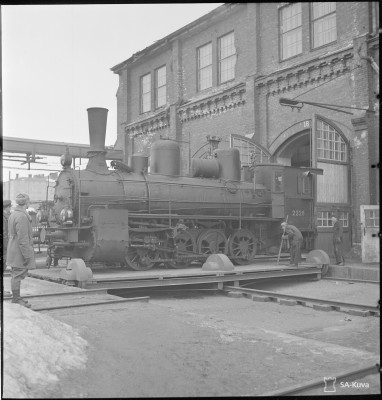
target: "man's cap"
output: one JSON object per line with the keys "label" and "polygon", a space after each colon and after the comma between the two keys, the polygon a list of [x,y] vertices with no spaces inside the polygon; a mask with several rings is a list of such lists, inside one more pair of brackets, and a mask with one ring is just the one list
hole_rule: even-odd
{"label": "man's cap", "polygon": [[286,226],[288,224],[286,222],[282,222],[281,225],[282,226]]}
{"label": "man's cap", "polygon": [[3,209],[9,207],[13,206],[12,205],[12,204],[11,200],[3,200]]}
{"label": "man's cap", "polygon": [[26,204],[26,202],[30,200],[29,196],[26,194],[21,193],[16,196],[16,202],[18,205],[22,205]]}

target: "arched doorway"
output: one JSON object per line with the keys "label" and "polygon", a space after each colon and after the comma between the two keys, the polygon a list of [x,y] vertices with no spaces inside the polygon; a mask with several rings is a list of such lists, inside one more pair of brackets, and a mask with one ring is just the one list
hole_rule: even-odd
{"label": "arched doorway", "polygon": [[311,135],[310,130],[304,130],[298,133],[297,133],[285,141],[277,150],[272,157],[273,160],[285,165],[289,165],[295,167],[312,167],[311,146]]}
{"label": "arched doorway", "polygon": [[[349,145],[347,139],[334,122],[321,116],[315,115],[310,124],[304,121],[289,128],[282,133],[285,137],[285,141],[281,143],[280,139],[281,135],[273,142],[279,146],[273,151],[272,160],[279,163],[296,167],[315,167],[323,170],[323,175],[316,175],[314,185],[314,192],[315,206],[314,215],[317,231],[317,235],[314,248],[325,250],[331,257],[333,255],[332,234],[332,224],[331,217],[336,216],[342,224],[344,233],[344,250],[348,251],[351,246],[351,228],[349,216],[350,210],[350,179],[349,156]],[[313,129],[302,129],[306,125],[311,126]],[[298,126],[301,126],[301,130],[296,132]]]}

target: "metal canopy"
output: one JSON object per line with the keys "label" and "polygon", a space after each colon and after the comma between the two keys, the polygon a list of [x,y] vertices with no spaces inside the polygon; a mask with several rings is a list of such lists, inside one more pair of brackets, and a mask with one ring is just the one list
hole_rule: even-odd
{"label": "metal canopy", "polygon": [[[3,147],[2,149],[3,153],[25,153],[28,159],[32,154],[32,158],[36,159],[35,155],[56,156],[62,156],[65,152],[66,148],[68,148],[71,155],[75,158],[87,158],[87,153],[90,149],[90,145],[61,142],[48,141],[19,138],[3,137]],[[117,150],[106,148],[105,147],[106,153],[105,158],[108,160],[118,160],[122,161],[123,157],[122,150]]]}

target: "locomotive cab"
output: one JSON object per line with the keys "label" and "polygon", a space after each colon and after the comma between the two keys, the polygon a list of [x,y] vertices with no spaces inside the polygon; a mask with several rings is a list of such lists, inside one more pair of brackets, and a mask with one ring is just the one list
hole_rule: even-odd
{"label": "locomotive cab", "polygon": [[256,183],[260,183],[267,187],[270,193],[272,208],[272,218],[285,218],[290,224],[294,225],[302,232],[304,239],[304,244],[303,248],[307,251],[314,249],[314,240],[316,235],[314,201],[314,176],[324,174],[322,169],[306,167],[296,167],[286,166],[279,164],[264,164],[255,167],[255,179]]}

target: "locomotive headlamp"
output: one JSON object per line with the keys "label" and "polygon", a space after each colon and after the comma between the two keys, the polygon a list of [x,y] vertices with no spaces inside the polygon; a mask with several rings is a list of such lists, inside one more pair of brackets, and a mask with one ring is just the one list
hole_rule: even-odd
{"label": "locomotive headlamp", "polygon": [[64,168],[66,167],[70,167],[70,166],[72,162],[73,158],[70,154],[69,152],[69,148],[67,146],[65,152],[60,158],[60,162],[61,164]]}
{"label": "locomotive headlamp", "polygon": [[66,207],[65,208],[61,210],[60,214],[60,218],[61,222],[72,222],[73,212],[70,208]]}
{"label": "locomotive headlamp", "polygon": [[39,210],[37,213],[36,218],[39,223],[47,222],[48,221],[49,213],[47,211],[43,210]]}

